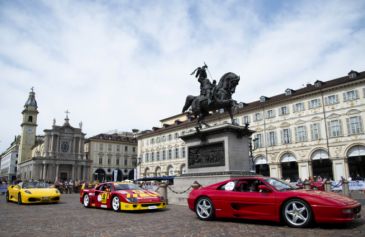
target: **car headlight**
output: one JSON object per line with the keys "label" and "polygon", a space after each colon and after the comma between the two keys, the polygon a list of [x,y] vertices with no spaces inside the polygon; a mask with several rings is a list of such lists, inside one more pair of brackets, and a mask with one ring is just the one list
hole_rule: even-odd
{"label": "car headlight", "polygon": [[55,189],[57,190],[55,190],[56,194],[60,194],[59,190]]}
{"label": "car headlight", "polygon": [[28,190],[23,191],[28,194],[33,194]]}
{"label": "car headlight", "polygon": [[133,203],[137,203],[138,201],[138,199],[136,198],[126,198],[128,201],[129,202]]}
{"label": "car headlight", "polygon": [[352,214],[353,212],[353,210],[351,209],[344,209],[341,211],[345,214]]}

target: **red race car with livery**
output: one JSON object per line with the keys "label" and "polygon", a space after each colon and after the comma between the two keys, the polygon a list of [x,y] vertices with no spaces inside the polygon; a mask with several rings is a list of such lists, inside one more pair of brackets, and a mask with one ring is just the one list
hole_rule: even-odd
{"label": "red race car with livery", "polygon": [[102,183],[91,189],[85,189],[81,190],[80,195],[80,201],[84,207],[93,207],[111,209],[115,211],[121,211],[119,210],[128,211],[143,210],[162,209],[166,208],[166,202],[162,196],[155,192],[142,189],[137,185],[133,183],[127,182],[109,182],[105,183]]}
{"label": "red race car with livery", "polygon": [[307,190],[299,189],[287,183],[274,178],[259,176],[248,176],[228,180],[197,189],[190,192],[188,199],[189,208],[196,213],[199,219],[204,220],[209,220],[215,217],[235,218],[263,220],[279,222],[284,221],[288,226],[295,227],[305,227],[314,222],[319,223],[339,223],[350,222],[357,218],[360,218],[361,204],[355,200],[342,195],[330,192],[325,192],[317,190]]}

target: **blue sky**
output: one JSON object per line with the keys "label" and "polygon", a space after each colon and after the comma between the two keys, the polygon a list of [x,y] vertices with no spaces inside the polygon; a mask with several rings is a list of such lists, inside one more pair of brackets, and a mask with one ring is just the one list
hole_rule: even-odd
{"label": "blue sky", "polygon": [[70,111],[70,122],[76,128],[81,120],[87,137],[115,129],[129,131],[133,128],[146,129],[159,125],[159,120],[179,113],[188,94],[199,95],[199,85],[195,78],[188,74],[205,61],[213,78],[218,79],[226,72],[233,72],[241,76],[241,81],[233,97],[238,101],[249,102],[256,100],[262,95],[271,96],[282,93],[288,88],[297,89],[309,82],[330,80],[345,75],[351,70],[364,71],[365,67],[365,1],[273,1],[269,0],[241,1],[52,1],[4,1],[0,2],[0,112],[2,119],[0,130],[0,152],[5,150],[16,135],[20,133],[21,112],[30,90],[34,86],[39,109],[37,134],[43,134],[43,130],[51,128],[54,117],[59,125],[63,124],[66,108]]}

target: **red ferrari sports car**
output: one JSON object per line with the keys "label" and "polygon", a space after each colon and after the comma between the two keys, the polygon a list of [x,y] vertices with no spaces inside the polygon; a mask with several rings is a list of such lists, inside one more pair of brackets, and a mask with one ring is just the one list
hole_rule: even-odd
{"label": "red ferrari sports car", "polygon": [[204,220],[209,220],[215,217],[251,219],[260,220],[265,220],[278,222],[285,221],[288,226],[295,227],[304,227],[313,222],[320,223],[326,222],[327,223],[335,222],[340,223],[349,222],[360,217],[361,206],[359,202],[350,198],[334,193],[315,190],[307,190],[299,189],[287,183],[274,178],[259,176],[248,176],[228,180],[197,189],[190,192],[188,199],[189,208],[196,213],[199,219]]}
{"label": "red ferrari sports car", "polygon": [[145,190],[136,185],[132,183],[126,182],[110,182],[106,183],[102,183],[91,189],[85,189],[81,190],[80,195],[80,202],[86,207],[94,207],[112,209],[115,211],[123,210],[127,211],[142,210],[161,209],[166,208],[166,203],[163,197],[157,193],[152,191]]}

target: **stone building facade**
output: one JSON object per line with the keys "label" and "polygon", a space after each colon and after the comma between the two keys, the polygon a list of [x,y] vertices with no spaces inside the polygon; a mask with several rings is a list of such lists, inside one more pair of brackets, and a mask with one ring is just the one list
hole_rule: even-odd
{"label": "stone building facade", "polygon": [[19,150],[20,136],[16,136],[14,140],[6,151],[1,154],[0,157],[0,180],[5,180],[9,182],[13,182],[16,178],[17,168],[18,152]]}
{"label": "stone building facade", "polygon": [[[359,175],[365,178],[365,138],[364,129],[365,107],[365,72],[360,73],[352,71],[347,75],[336,79],[325,81],[317,81],[302,88],[295,90],[288,88],[281,94],[270,97],[262,96],[256,101],[249,103],[241,103],[234,117],[236,122],[243,126],[248,122],[250,129],[257,131],[252,135],[252,169],[261,174],[279,178],[289,178],[293,181],[299,178],[305,179],[311,176],[317,176],[337,180],[343,177],[347,178]],[[139,168],[139,177],[167,175],[179,175],[186,170],[186,150],[184,142],[178,136],[195,131],[195,121],[189,121],[184,113],[160,121],[162,126],[142,133],[138,136],[138,156],[141,161]],[[230,122],[228,114],[217,111],[207,119],[208,124],[214,125]]]}
{"label": "stone building facade", "polygon": [[90,175],[93,180],[105,181],[116,180],[118,181],[126,179],[134,179],[137,159],[137,142],[132,133],[123,132],[123,133],[101,134],[88,138],[85,144],[85,151],[86,155],[92,162],[92,166]]}
{"label": "stone building facade", "polygon": [[20,152],[18,162],[18,172],[17,176],[21,179],[40,179],[49,181],[62,180],[89,180],[90,161],[84,156],[84,143],[85,135],[82,131],[82,125],[80,122],[80,128],[75,128],[70,125],[67,113],[64,124],[60,126],[56,125],[56,121],[54,119],[52,128],[44,130],[44,135],[36,137],[37,117],[38,112],[35,98],[35,94],[32,90],[26,103],[23,115],[22,131],[20,145]]}

